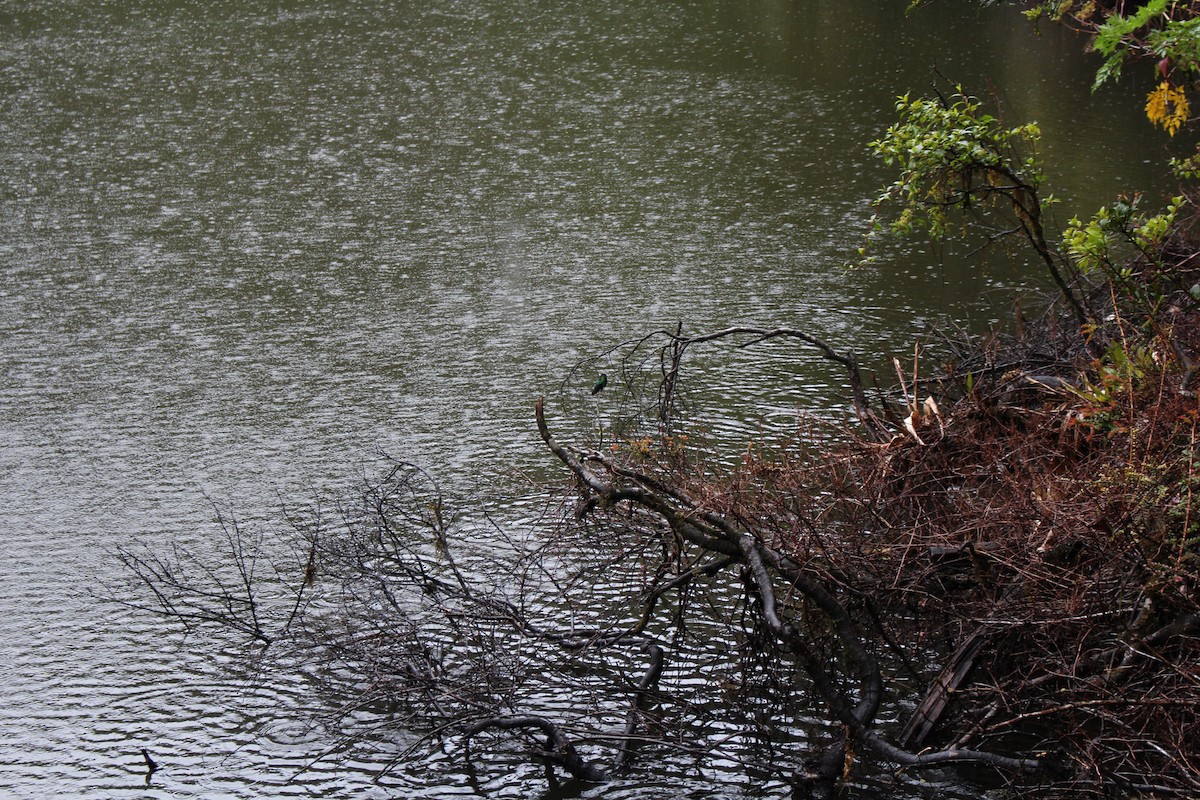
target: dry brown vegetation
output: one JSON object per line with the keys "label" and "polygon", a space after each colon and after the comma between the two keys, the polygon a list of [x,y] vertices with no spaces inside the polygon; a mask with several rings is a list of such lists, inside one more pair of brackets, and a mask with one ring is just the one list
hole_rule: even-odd
{"label": "dry brown vegetation", "polygon": [[[1154,307],[1115,284],[1097,288],[1091,300],[1094,318],[1106,320],[1083,331],[1021,321],[1015,334],[960,346],[937,381],[904,389],[859,412],[864,432],[838,448],[749,449],[738,468],[717,475],[675,458],[658,461],[659,481],[678,487],[701,509],[776,549],[834,594],[879,654],[889,698],[910,709],[908,724],[890,740],[911,752],[975,750],[1040,760],[1041,775],[1032,781],[1044,796],[1200,795],[1200,520],[1197,427],[1200,411],[1193,380],[1200,344],[1197,307],[1187,291],[1197,277],[1189,256],[1195,249],[1175,241],[1169,268],[1143,263],[1133,276],[1142,288],[1155,282]],[[803,591],[777,589],[796,601],[789,612],[818,629]]]}

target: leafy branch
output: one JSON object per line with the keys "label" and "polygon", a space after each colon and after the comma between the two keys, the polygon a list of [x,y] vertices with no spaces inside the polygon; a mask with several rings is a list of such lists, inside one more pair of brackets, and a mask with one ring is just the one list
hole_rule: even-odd
{"label": "leafy branch", "polygon": [[874,202],[877,210],[889,205],[899,205],[899,215],[886,227],[876,214],[866,243],[859,251],[862,264],[874,261],[869,249],[873,240],[887,232],[904,237],[923,229],[936,241],[946,238],[952,218],[979,219],[985,211],[1003,219],[1002,234],[1014,233],[1023,236],[1034,249],[1081,325],[1089,318],[1065,277],[1075,270],[1072,264],[1047,242],[1042,212],[1055,201],[1051,196],[1042,197],[1039,192],[1043,177],[1036,156],[1032,154],[1041,134],[1036,122],[1007,128],[1000,119],[984,112],[978,100],[965,94],[959,85],[950,98],[922,99],[904,95],[895,104],[900,119],[868,147],[887,165],[901,170],[898,179],[884,189]]}

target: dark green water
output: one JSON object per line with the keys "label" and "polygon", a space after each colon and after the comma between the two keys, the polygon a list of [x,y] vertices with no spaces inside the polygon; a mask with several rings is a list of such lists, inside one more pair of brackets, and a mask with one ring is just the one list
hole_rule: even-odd
{"label": "dark green water", "polygon": [[[994,85],[1015,120],[1038,119],[1063,219],[1129,188],[1159,186],[1160,137],[1142,120],[1138,85],[1090,96],[1092,62],[1053,30],[1039,40],[1015,12],[947,1],[905,17],[906,2],[633,0],[181,3],[0,2],[0,517],[7,557],[0,594],[0,787],[13,797],[447,796],[468,791],[451,756],[426,761],[384,789],[369,780],[388,752],[292,775],[331,743],[296,721],[302,681],[230,690],[219,667],[141,617],[94,604],[86,590],[116,580],[115,545],[210,537],[208,494],[250,518],[271,518],[277,499],[340,486],[379,448],[426,465],[456,494],[475,498],[522,491],[514,473],[553,469],[530,424],[532,398],[547,392],[567,418],[605,422],[616,400],[582,401],[590,376],[561,394],[558,383],[576,361],[653,328],[795,325],[881,364],[943,316],[980,325],[1004,317],[1009,290],[1042,282],[1019,257],[965,265],[919,250],[875,272],[846,272],[884,174],[865,147],[888,124],[895,95],[930,87],[933,67],[981,94]],[[725,433],[734,440],[797,408],[837,412],[839,376],[806,359],[712,356]],[[603,796],[670,796],[674,778],[650,774]],[[139,746],[150,746],[167,765],[150,791],[141,785]],[[530,796],[521,775],[489,786],[503,796]]]}

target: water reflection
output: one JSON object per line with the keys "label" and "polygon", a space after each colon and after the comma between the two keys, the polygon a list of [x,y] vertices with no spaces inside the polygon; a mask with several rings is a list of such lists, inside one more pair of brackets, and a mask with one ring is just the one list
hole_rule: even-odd
{"label": "water reflection", "polygon": [[[836,344],[877,352],[905,346],[927,316],[997,313],[975,303],[988,287],[1026,282],[1020,262],[965,272],[920,255],[885,273],[844,273],[881,174],[864,147],[886,122],[894,94],[929,84],[930,64],[975,86],[992,77],[1016,113],[1042,118],[1048,154],[1067,167],[1056,192],[1085,207],[1130,184],[1150,185],[1153,173],[1101,176],[1081,160],[1094,150],[1122,152],[1144,136],[1138,103],[1091,104],[1088,63],[1047,36],[1040,41],[1006,10],[951,7],[905,17],[906,2],[514,2],[462,0],[186,4],[123,0],[90,5],[46,0],[0,8],[0,425],[0,469],[8,568],[0,593],[0,782],[15,796],[101,796],[139,784],[143,745],[164,765],[147,796],[214,798],[256,792],[368,797],[401,795],[311,758],[332,744],[276,713],[306,702],[303,675],[263,685],[247,680],[232,696],[217,664],[193,655],[189,641],[89,599],[85,590],[113,578],[108,551],[128,541],[204,540],[213,534],[207,492],[252,518],[273,516],[277,501],[340,485],[377,446],[430,466],[455,494],[480,497],[513,490],[515,473],[545,469],[529,408],[576,360],[652,327],[718,328],[734,323],[803,326]],[[712,357],[717,399],[737,405],[729,436],[751,435],[760,417],[840,404],[837,373],[771,353]],[[442,796],[471,790],[440,753],[429,764]],[[557,398],[593,425],[615,412],[607,393],[588,406]],[[502,796],[527,796],[523,772],[488,784]],[[676,783],[648,776],[664,793]]]}

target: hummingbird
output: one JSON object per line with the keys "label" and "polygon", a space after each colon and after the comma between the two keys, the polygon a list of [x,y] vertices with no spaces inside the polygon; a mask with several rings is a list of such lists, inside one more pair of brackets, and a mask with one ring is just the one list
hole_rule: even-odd
{"label": "hummingbird", "polygon": [[592,385],[591,391],[591,395],[596,395],[606,387],[608,380],[607,374],[601,373]]}

